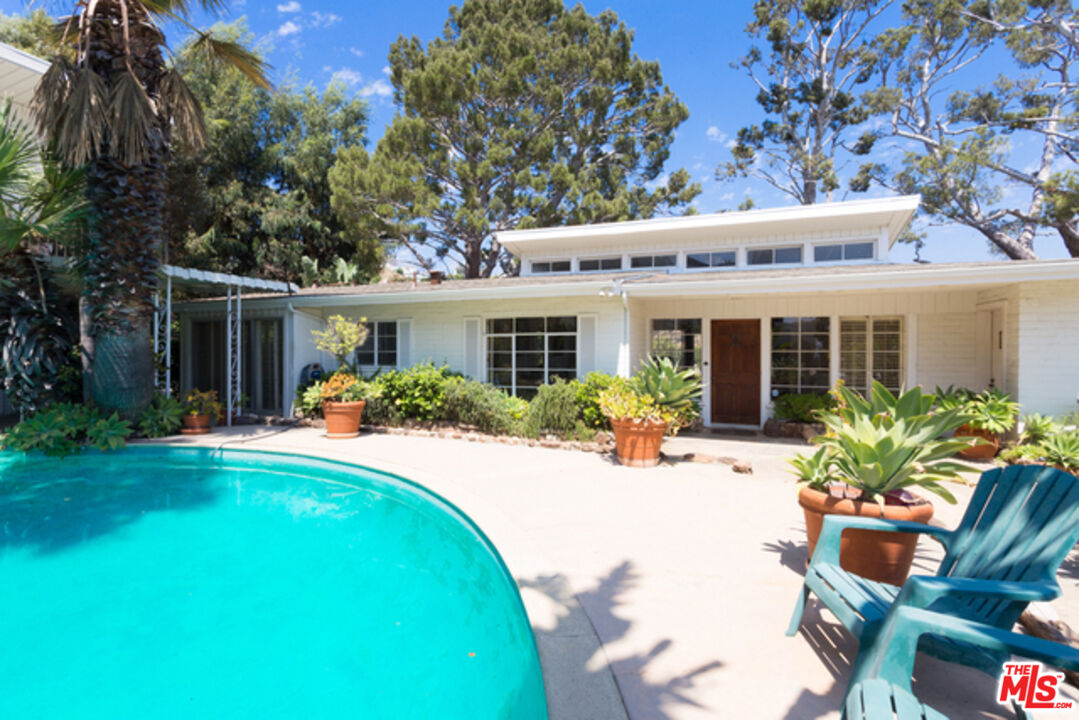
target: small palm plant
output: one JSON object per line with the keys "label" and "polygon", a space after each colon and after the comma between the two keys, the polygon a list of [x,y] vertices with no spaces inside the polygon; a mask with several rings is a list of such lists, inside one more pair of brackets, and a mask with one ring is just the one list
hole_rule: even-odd
{"label": "small palm plant", "polygon": [[[76,0],[71,13],[59,26],[56,55],[37,86],[32,105],[38,126],[67,168],[86,167],[86,194],[90,207],[83,277],[94,348],[89,387],[97,406],[129,416],[140,412],[151,400],[153,369],[150,323],[163,237],[165,167],[174,141],[199,149],[207,137],[199,105],[177,69],[164,61],[168,48],[161,27],[165,22],[187,25],[194,6],[213,13],[223,8],[221,0],[93,0]],[[268,87],[263,63],[237,43],[224,42],[194,28],[198,36],[189,51],[205,53],[212,61],[231,64],[258,85]]]}
{"label": "small palm plant", "polygon": [[[875,382],[868,400],[842,384],[835,389],[839,405],[834,412],[822,412],[819,417],[829,432],[815,439],[827,453],[814,455],[815,463],[805,463],[807,468],[797,468],[804,479],[810,465],[815,465],[813,477],[820,485],[833,478],[861,491],[863,499],[883,504],[884,496],[911,486],[923,487],[953,504],[956,500],[940,481],[959,479],[959,473],[971,468],[950,459],[960,450],[970,446],[966,439],[942,438],[970,420],[963,406],[933,410],[935,397],[916,387],[896,397],[879,382]],[[820,468],[827,461],[827,469]]]}

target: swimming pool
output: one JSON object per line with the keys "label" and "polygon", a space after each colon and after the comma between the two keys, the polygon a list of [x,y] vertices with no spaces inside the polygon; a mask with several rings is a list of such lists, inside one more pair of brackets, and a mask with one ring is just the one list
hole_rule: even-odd
{"label": "swimming pool", "polygon": [[354,466],[290,455],[249,451],[142,447],[109,454],[92,453],[63,459],[0,455],[0,717],[91,720],[139,718],[407,718],[540,720],[547,717],[542,678],[531,629],[514,582],[493,546],[470,520],[445,500],[401,478]]}

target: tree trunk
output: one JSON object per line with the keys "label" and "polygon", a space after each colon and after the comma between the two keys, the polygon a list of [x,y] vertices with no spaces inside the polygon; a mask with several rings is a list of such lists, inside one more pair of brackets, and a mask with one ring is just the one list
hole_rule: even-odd
{"label": "tree trunk", "polygon": [[124,419],[135,420],[149,404],[153,395],[153,368],[151,322],[147,317],[132,319],[126,329],[100,332],[94,337],[94,352],[89,383],[91,397],[102,413],[108,415],[115,411]]}
{"label": "tree trunk", "polygon": [[1065,246],[1069,253],[1070,257],[1075,258],[1079,258],[1079,232],[1070,224],[1067,224],[1058,226],[1058,231],[1064,242]]}

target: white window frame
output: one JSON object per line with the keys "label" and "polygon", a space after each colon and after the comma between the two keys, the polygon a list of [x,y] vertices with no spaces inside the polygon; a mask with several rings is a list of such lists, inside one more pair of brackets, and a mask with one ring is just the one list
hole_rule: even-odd
{"label": "white window frame", "polygon": [[[816,391],[815,389],[803,387],[802,372],[808,370],[822,370],[827,374],[829,387],[834,384],[831,369],[833,358],[836,350],[833,346],[833,328],[836,321],[834,317],[825,315],[814,315],[792,316],[769,316],[766,321],[768,331],[767,362],[767,383],[770,400],[785,394],[803,394]],[[805,368],[802,364],[801,340],[803,335],[826,335],[828,339],[825,351],[828,357],[828,365],[824,368]],[[774,356],[777,351],[772,345],[776,334],[785,335],[794,335],[798,338],[796,349],[778,351],[798,356],[798,364],[796,368],[783,367],[777,368],[774,363]],[[786,383],[780,388],[774,383],[773,373],[777,370],[794,370],[798,379],[793,390]],[[796,333],[782,331],[777,333],[773,327],[774,320],[784,317],[797,317],[798,328]],[[811,318],[817,320],[823,319],[828,321],[828,333],[802,331],[802,320]]]}
{"label": "white window frame", "polygon": [[[784,245],[754,246],[747,246],[745,250],[745,258],[746,266],[751,268],[760,267],[805,265],[806,259],[806,253],[803,245],[789,244]],[[796,249],[800,252],[800,260],[792,262],[776,262],[776,252],[780,250],[793,250]],[[770,251],[772,255],[771,261],[767,263],[751,263],[749,259],[749,254],[756,251]]]}
{"label": "white window frame", "polygon": [[[622,254],[610,254],[606,255],[596,255],[577,257],[576,262],[579,273],[587,273],[585,274],[608,272],[619,272],[625,269],[625,260]],[[619,267],[614,269],[605,269],[601,267],[594,270],[585,270],[580,267],[581,263],[594,260],[601,263],[606,260],[617,260],[619,263]]]}
{"label": "white window frame", "polygon": [[[668,271],[679,268],[679,251],[672,250],[668,252],[635,253],[630,255],[628,265],[623,269],[636,270],[651,270]],[[673,257],[674,261],[672,265],[656,266],[654,260],[658,257]],[[642,258],[649,258],[652,264],[645,267],[633,267],[633,260]]]}
{"label": "white window frame", "polygon": [[[852,320],[862,320],[866,322],[866,374],[864,387],[867,394],[872,390],[874,377],[874,321],[880,321],[893,320],[899,323],[897,335],[900,343],[898,350],[894,351],[898,359],[898,387],[888,389],[893,392],[901,391],[906,385],[907,359],[908,340],[906,332],[907,326],[907,319],[901,315],[843,315],[838,318],[839,326],[838,330],[840,343],[837,380],[843,376],[842,356],[842,322]],[[861,388],[855,388],[860,392]]]}
{"label": "white window frame", "polygon": [[[543,331],[543,384],[551,383],[549,356],[551,352],[549,338],[554,337],[575,337],[573,373],[579,378],[580,342],[579,332],[581,325],[581,317],[575,314],[569,315],[520,315],[506,316],[502,314],[485,316],[482,320],[482,340],[484,378],[487,383],[502,389],[516,397],[518,392],[517,381],[517,336],[522,335],[533,335],[537,333],[518,333],[515,328],[517,319],[541,317],[545,321],[551,317],[574,317],[576,328],[572,331]],[[488,358],[490,353],[489,338],[511,338],[511,365],[509,369],[511,374],[511,382],[509,386],[493,383],[492,372],[506,370],[506,368],[491,368]],[[508,320],[513,321],[514,329],[511,333],[494,333],[487,330],[488,322],[494,320]]]}
{"label": "white window frame", "polygon": [[[717,249],[685,250],[683,254],[684,260],[683,266],[686,271],[691,272],[718,272],[736,270],[739,266],[739,255],[738,248],[732,248],[730,249]],[[725,253],[734,255],[734,261],[732,265],[717,266],[711,265],[704,267],[689,267],[688,263],[690,255],[698,255],[705,254],[710,255]],[[711,262],[711,256],[708,261]]]}
{"label": "white window frame", "polygon": [[[561,275],[573,273],[575,266],[573,257],[560,256],[562,257],[534,258],[528,260],[529,272],[530,275]],[[535,267],[537,263],[541,263],[554,264],[552,263],[565,262],[569,264],[569,270],[558,270],[536,271]]]}
{"label": "white window frame", "polygon": [[[877,261],[877,249],[876,242],[871,238],[848,241],[831,241],[815,243],[811,247],[813,254],[812,262],[818,265],[841,264],[871,263]],[[844,256],[837,260],[816,260],[816,248],[838,246],[842,248],[841,253]],[[846,247],[855,245],[868,245],[871,249],[871,253],[870,258],[846,259]]]}
{"label": "white window frame", "polygon": [[[373,339],[373,356],[374,364],[363,364],[357,361],[357,367],[371,370],[378,369],[397,368],[399,364],[401,339],[400,324],[398,320],[367,320],[364,324],[372,326],[369,330]],[[393,326],[394,330],[395,345],[394,352],[394,364],[385,364],[379,363],[379,343],[378,324],[388,324]]]}

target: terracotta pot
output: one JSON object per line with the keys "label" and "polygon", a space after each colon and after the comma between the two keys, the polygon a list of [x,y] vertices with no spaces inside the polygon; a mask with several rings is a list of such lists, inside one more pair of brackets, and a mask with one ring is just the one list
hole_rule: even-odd
{"label": "terracotta pot", "polygon": [[995,457],[1000,447],[1000,439],[998,435],[983,429],[974,428],[969,425],[962,425],[955,432],[955,438],[970,437],[980,438],[988,441],[989,445],[976,445],[960,451],[959,455],[965,459],[974,460],[988,460]]}
{"label": "terracotta pot", "polygon": [[621,464],[632,467],[652,467],[658,463],[662,441],[667,429],[667,424],[663,422],[638,422],[633,420],[609,418],[615,436],[616,454]]}
{"label": "terracotta pot", "polygon": [[[909,574],[918,538],[916,534],[861,530],[847,530],[841,539],[840,564],[844,570],[872,580],[901,586]],[[876,503],[852,499],[841,494],[829,494],[804,486],[797,498],[804,512],[810,557],[812,556],[826,514],[881,518],[881,507]],[[934,509],[932,503],[907,493],[914,501],[909,504],[887,496],[883,514],[884,519],[903,520],[927,524],[933,515]]]}
{"label": "terracotta pot", "polygon": [[192,435],[206,434],[211,432],[212,424],[210,414],[191,415],[190,413],[185,413],[182,417],[182,423],[181,434]]}
{"label": "terracotta pot", "polygon": [[365,400],[344,402],[323,401],[322,408],[326,426],[326,437],[334,439],[344,439],[358,436],[360,423],[365,405]]}

